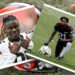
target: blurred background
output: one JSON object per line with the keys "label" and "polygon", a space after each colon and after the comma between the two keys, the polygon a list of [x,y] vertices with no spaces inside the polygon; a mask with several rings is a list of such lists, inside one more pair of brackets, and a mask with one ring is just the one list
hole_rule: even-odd
{"label": "blurred background", "polygon": [[7,4],[13,2],[24,2],[28,3],[33,4],[40,9],[42,9],[44,3],[47,3],[48,4],[56,7],[69,12],[75,13],[75,9],[73,8],[71,8],[71,6],[74,2],[75,4],[75,0],[0,0],[0,8],[1,8]]}

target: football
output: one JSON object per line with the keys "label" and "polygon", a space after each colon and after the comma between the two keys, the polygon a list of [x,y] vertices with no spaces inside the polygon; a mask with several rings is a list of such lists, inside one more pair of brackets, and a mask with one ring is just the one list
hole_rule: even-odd
{"label": "football", "polygon": [[51,53],[51,48],[50,48],[47,46],[43,45],[39,50],[40,53],[48,56],[52,56],[51,55],[52,51]]}

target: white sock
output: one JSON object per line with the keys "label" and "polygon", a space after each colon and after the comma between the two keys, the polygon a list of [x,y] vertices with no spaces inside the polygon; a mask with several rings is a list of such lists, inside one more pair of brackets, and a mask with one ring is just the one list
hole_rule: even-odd
{"label": "white sock", "polygon": [[60,57],[63,57],[70,49],[72,44],[69,42],[68,42],[66,46],[65,48],[64,46],[64,48],[60,54],[59,58]]}

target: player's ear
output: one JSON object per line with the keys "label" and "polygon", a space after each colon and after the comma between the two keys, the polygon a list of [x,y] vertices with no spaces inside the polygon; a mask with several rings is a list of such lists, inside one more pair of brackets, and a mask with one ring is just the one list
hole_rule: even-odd
{"label": "player's ear", "polygon": [[3,39],[7,36],[7,32],[5,27],[4,24],[1,28],[1,35],[3,38],[1,39]]}
{"label": "player's ear", "polygon": [[3,30],[5,35],[7,35],[7,30],[8,32],[7,26],[6,28],[5,25]]}

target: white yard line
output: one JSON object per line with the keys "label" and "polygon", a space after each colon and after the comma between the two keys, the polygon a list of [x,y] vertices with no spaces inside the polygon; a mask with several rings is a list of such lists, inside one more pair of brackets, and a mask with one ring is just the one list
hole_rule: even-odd
{"label": "white yard line", "polygon": [[50,5],[44,4],[44,6],[48,7],[55,10],[63,13],[69,15],[73,17],[75,17],[75,14],[70,13],[63,10],[57,8]]}
{"label": "white yard line", "polygon": [[31,57],[42,61],[50,64],[61,68],[71,72],[75,73],[75,70],[70,69],[68,68],[55,63],[42,58],[36,56],[28,53],[25,54]]}
{"label": "white yard line", "polygon": [[27,60],[15,63],[13,63],[8,65],[0,66],[0,69],[8,68],[14,66],[21,64],[30,62],[34,60],[35,59],[29,59]]}

